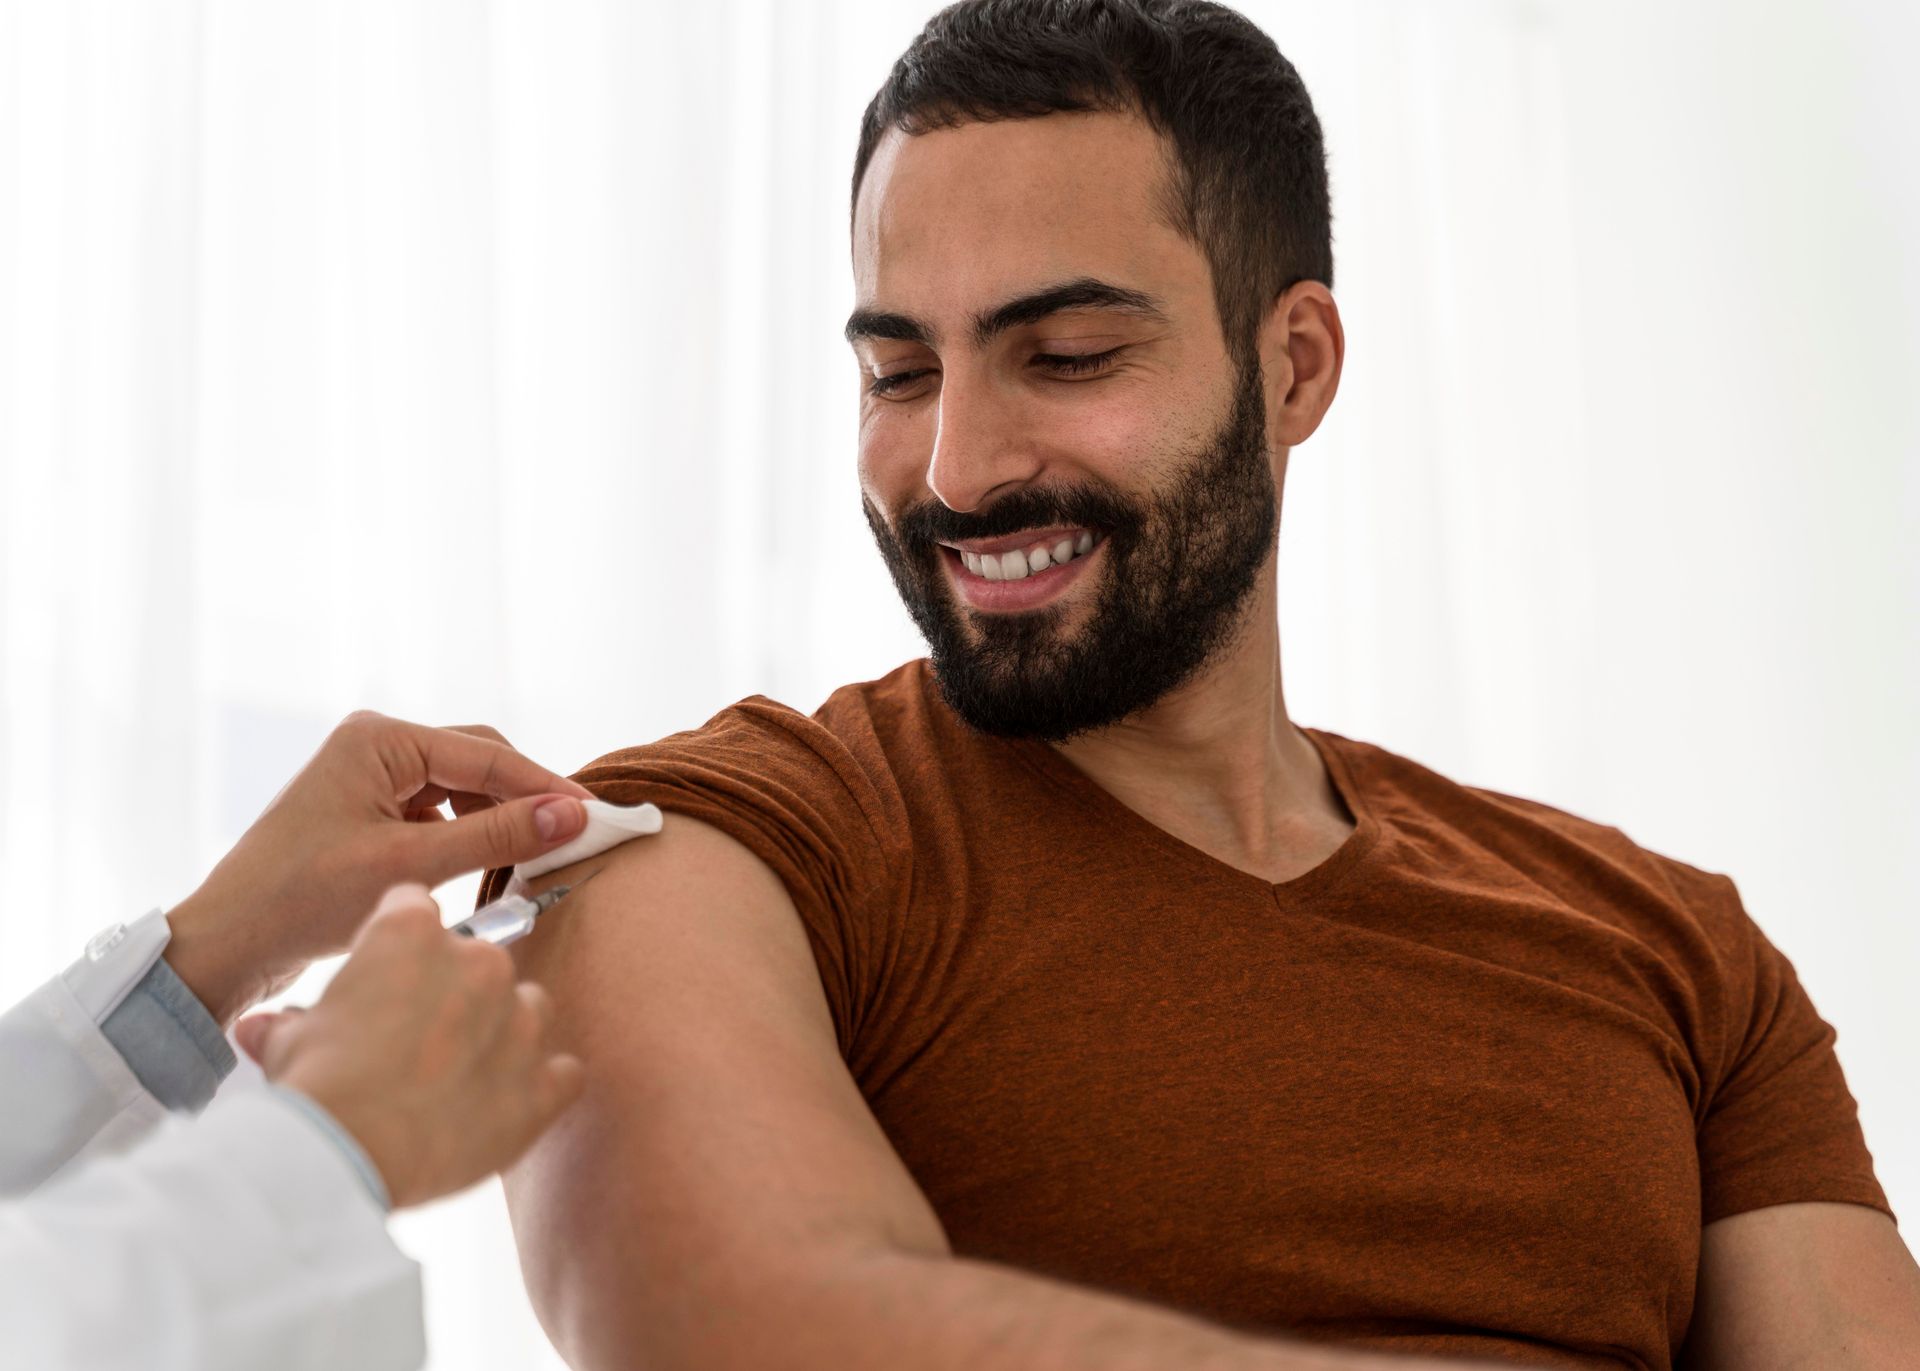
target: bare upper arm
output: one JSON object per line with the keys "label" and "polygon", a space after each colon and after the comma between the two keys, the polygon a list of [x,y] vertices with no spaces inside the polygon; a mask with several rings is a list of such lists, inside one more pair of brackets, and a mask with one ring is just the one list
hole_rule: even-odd
{"label": "bare upper arm", "polygon": [[710,1340],[753,1320],[778,1319],[781,1291],[871,1251],[947,1252],[937,1218],[870,1113],[839,1054],[829,1010],[798,913],[779,878],[746,848],[710,826],[670,813],[662,832],[550,878],[568,881],[598,867],[594,881],[556,907],[515,950],[523,973],[550,989],[561,1040],[584,1060],[588,1082],[581,1098],[507,1175],[508,1202],[530,1292],[549,1334],[576,1368],[702,1363],[717,1349]]}
{"label": "bare upper arm", "polygon": [[1794,1203],[1767,1207],[1730,1216],[1705,1226],[1694,1313],[1680,1365],[1691,1371],[1815,1371],[1885,1371],[1920,1366],[1920,1271],[1888,1216],[1865,1206],[1840,1203]]}

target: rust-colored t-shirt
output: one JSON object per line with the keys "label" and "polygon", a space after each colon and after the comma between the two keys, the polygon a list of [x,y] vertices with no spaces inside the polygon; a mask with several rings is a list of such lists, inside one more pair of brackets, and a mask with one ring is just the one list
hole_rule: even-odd
{"label": "rust-colored t-shirt", "polygon": [[1640,848],[1620,831],[1531,801],[1458,784],[1380,747],[1309,728],[1356,827],[1333,856],[1278,886],[1207,856],[1128,809],[1048,746],[974,734],[941,702],[925,659],[837,692],[811,717],[756,695],[691,731],[605,757],[579,778],[606,799],[654,803],[721,828],[760,856],[784,881],[806,926],[846,1062],[873,1112],[939,1215],[956,1252],[1147,1299],[1237,1326],[1396,1351],[1485,1357],[1545,1366],[1668,1368],[1690,1322],[1702,1224],[1745,1210],[1796,1200],[1856,1202],[1888,1213],[1826,1025],[1787,962],[1744,912],[1732,880]]}

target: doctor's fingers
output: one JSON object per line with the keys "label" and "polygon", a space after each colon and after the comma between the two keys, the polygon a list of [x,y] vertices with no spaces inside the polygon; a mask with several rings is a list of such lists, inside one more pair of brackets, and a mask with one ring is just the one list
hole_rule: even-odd
{"label": "doctor's fingers", "polygon": [[586,826],[586,813],[580,801],[567,794],[545,794],[492,805],[449,822],[394,825],[386,836],[393,868],[430,885],[474,871],[511,866],[542,854],[578,835]]}
{"label": "doctor's fingers", "polygon": [[543,1132],[580,1094],[585,1084],[585,1068],[580,1059],[569,1053],[559,1052],[547,1056],[538,1073],[534,1102],[534,1137]]}
{"label": "doctor's fingers", "polygon": [[429,784],[439,786],[454,794],[503,800],[545,793],[569,794],[581,799],[592,797],[583,787],[535,763],[513,748],[498,731],[485,725],[466,725],[444,728],[405,724],[409,741],[418,749],[420,768],[400,794],[411,793]]}
{"label": "doctor's fingers", "polygon": [[[420,811],[432,810],[449,801],[456,817],[475,812],[496,803],[496,797],[484,790],[454,789],[445,784],[433,783],[425,786],[405,800],[403,807],[411,819]],[[512,749],[512,744],[497,730],[487,725],[474,724],[445,727],[440,732],[465,735]]]}
{"label": "doctor's fingers", "polygon": [[510,1020],[517,1006],[517,973],[509,954],[503,948],[476,940],[454,940],[451,960],[455,976],[447,991],[452,1014],[459,1020],[461,1031],[474,1056],[487,1054]]}
{"label": "doctor's fingers", "polygon": [[[368,946],[390,949],[389,956],[424,957],[439,945],[435,936],[444,932],[441,912],[426,883],[410,875],[390,885],[384,890],[371,913],[357,931],[350,949],[355,953]],[[355,966],[351,956],[339,974],[344,975]]]}
{"label": "doctor's fingers", "polygon": [[[513,1155],[517,1156],[554,1122],[580,1095],[585,1081],[585,1069],[580,1059],[570,1053],[541,1049],[510,1073],[503,1072],[499,1079],[516,1082],[515,1121],[509,1125],[509,1137]],[[514,1158],[510,1157],[499,1164],[504,1167]]]}
{"label": "doctor's fingers", "polygon": [[460,725],[444,726],[445,731],[489,740],[510,748],[514,745],[497,729],[485,724]]}
{"label": "doctor's fingers", "polygon": [[266,1065],[270,1041],[279,1029],[305,1012],[301,1007],[289,1006],[277,1010],[255,1013],[241,1019],[233,1026],[233,1039],[249,1058],[262,1067]]}
{"label": "doctor's fingers", "polygon": [[552,1029],[554,1014],[551,998],[542,986],[530,981],[522,981],[515,986],[516,1002],[509,1028],[515,1042],[523,1045],[530,1051],[538,1051],[543,1048]]}
{"label": "doctor's fingers", "polygon": [[518,982],[501,1002],[489,1025],[474,1040],[485,1071],[509,1079],[531,1074],[538,1060],[549,1054],[547,1043],[553,1020],[552,1003],[543,988],[531,982]]}
{"label": "doctor's fingers", "polygon": [[487,1046],[472,1062],[474,1079],[491,1104],[484,1112],[476,1113],[475,1120],[490,1119],[496,1145],[503,1149],[492,1165],[503,1168],[528,1147],[579,1094],[585,1075],[578,1058],[550,1047],[553,1007],[544,989],[528,981],[515,986],[513,1007]]}
{"label": "doctor's fingers", "polygon": [[359,931],[345,963],[321,995],[321,1002],[353,1003],[360,1019],[373,1014],[393,1032],[402,1031],[401,1023],[420,1023],[434,1016],[454,1016],[466,1030],[465,1017],[489,995],[497,1000],[509,995],[514,976],[511,961],[503,949],[453,935],[444,926],[441,913],[424,885],[412,881],[391,887]]}
{"label": "doctor's fingers", "polygon": [[[496,803],[496,797],[484,792],[462,790],[448,792],[447,797],[455,818],[478,812]],[[492,742],[517,752],[510,741],[499,730],[484,724],[446,726],[445,732],[462,734]]]}

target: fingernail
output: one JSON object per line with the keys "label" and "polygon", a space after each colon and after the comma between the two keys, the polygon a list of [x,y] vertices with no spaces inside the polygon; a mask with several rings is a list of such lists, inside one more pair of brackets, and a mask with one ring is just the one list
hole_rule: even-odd
{"label": "fingernail", "polygon": [[562,798],[558,798],[543,803],[534,811],[534,820],[537,831],[542,841],[551,843],[564,834],[569,835],[580,826],[579,820],[583,814],[578,801]]}

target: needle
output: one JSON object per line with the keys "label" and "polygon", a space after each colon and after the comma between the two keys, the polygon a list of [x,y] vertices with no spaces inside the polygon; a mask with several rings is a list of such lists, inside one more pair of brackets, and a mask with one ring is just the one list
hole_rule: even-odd
{"label": "needle", "polygon": [[556,886],[534,898],[535,916],[541,915],[568,895],[583,886],[600,873],[605,868],[597,868],[573,884]]}

